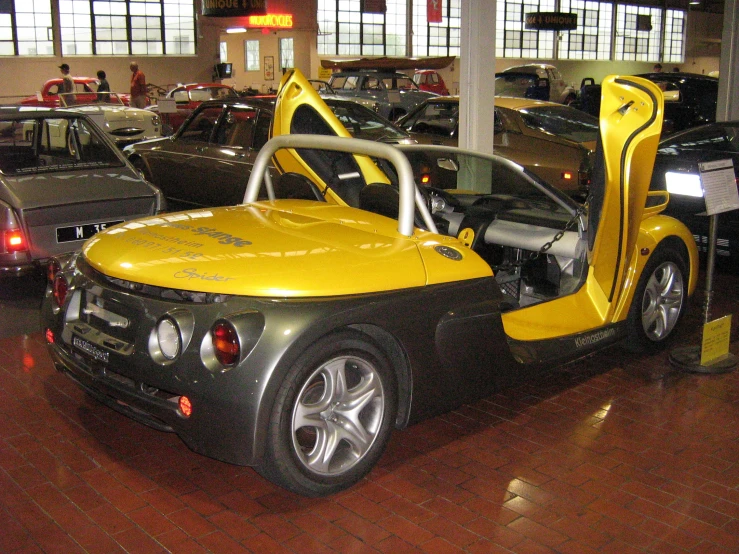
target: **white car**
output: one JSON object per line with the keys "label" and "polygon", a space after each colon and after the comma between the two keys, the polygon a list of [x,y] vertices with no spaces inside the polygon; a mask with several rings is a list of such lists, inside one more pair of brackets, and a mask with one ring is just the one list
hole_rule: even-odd
{"label": "white car", "polygon": [[550,88],[550,95],[548,100],[568,105],[576,99],[577,94],[575,89],[570,84],[566,83],[558,69],[553,65],[541,63],[532,63],[508,68],[501,73],[527,73],[536,74],[541,80],[545,78],[549,80]]}
{"label": "white car", "polygon": [[59,94],[62,108],[71,109],[84,113],[96,122],[101,128],[114,142],[120,148],[144,140],[162,137],[162,125],[160,116],[156,113],[148,110],[131,107],[124,104],[118,93],[103,92],[98,93],[94,102],[77,103],[77,96],[73,93]]}

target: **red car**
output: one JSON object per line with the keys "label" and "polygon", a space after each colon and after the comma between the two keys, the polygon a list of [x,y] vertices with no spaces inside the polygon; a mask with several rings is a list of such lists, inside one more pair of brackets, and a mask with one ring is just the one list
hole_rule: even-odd
{"label": "red car", "polygon": [[[59,92],[62,90],[62,83],[63,79],[60,77],[46,81],[40,91],[35,95],[23,99],[20,103],[24,105],[43,106],[52,108],[60,106]],[[88,77],[73,77],[75,88],[76,99],[77,103],[88,104],[95,102],[97,99],[97,88],[99,84],[99,79]],[[130,96],[127,94],[117,94],[125,105],[129,105]]]}
{"label": "red car", "polygon": [[180,85],[167,92],[164,99],[175,99],[176,112],[169,113],[162,110],[162,106],[158,104],[148,108],[160,113],[165,127],[165,134],[170,134],[177,130],[185,120],[203,101],[217,99],[232,99],[241,96],[230,86],[218,83],[193,83]]}
{"label": "red car", "polygon": [[422,90],[433,92],[444,96],[448,96],[449,92],[441,75],[436,70],[416,70],[412,80],[418,85],[418,87]]}

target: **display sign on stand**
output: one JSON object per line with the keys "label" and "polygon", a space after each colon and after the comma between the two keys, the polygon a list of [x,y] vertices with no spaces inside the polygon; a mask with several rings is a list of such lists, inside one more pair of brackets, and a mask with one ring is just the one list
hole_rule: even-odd
{"label": "display sign on stand", "polygon": [[159,112],[162,117],[162,122],[165,127],[170,129],[167,131],[163,134],[168,134],[171,132],[170,115],[176,113],[177,113],[176,100],[173,98],[157,98],[157,104]]}
{"label": "display sign on stand", "polygon": [[700,163],[699,168],[706,206],[705,215],[710,216],[705,296],[703,310],[703,325],[701,346],[680,347],[671,352],[669,358],[672,364],[686,371],[702,373],[724,373],[733,370],[737,364],[737,357],[729,352],[731,321],[731,315],[712,321],[710,311],[713,294],[713,282],[718,220],[719,214],[739,208],[739,192],[737,188],[734,168],[732,159]]}

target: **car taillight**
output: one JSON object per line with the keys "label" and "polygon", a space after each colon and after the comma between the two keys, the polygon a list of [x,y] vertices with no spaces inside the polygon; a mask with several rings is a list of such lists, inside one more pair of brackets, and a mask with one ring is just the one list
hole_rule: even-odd
{"label": "car taillight", "polygon": [[590,188],[591,182],[591,172],[588,170],[579,170],[578,173],[578,181],[581,189],[586,190]]}
{"label": "car taillight", "polygon": [[213,346],[215,356],[219,363],[226,367],[234,366],[239,360],[241,351],[238,335],[235,329],[229,322],[219,321],[213,326],[211,330]]}
{"label": "car taillight", "polygon": [[190,417],[192,413],[192,404],[189,398],[185,396],[181,396],[178,402],[179,409],[183,416]]}
{"label": "car taillight", "polygon": [[66,299],[67,294],[69,290],[69,285],[66,279],[63,275],[58,274],[54,279],[53,284],[53,296],[56,303],[59,308],[62,308]]}
{"label": "car taillight", "polygon": [[28,249],[27,242],[25,236],[21,230],[9,230],[3,232],[3,239],[5,250],[6,252],[11,253],[24,251]]}
{"label": "car taillight", "polygon": [[48,282],[51,284],[53,284],[57,275],[61,269],[61,263],[56,258],[49,260],[47,266],[47,270],[46,274]]}

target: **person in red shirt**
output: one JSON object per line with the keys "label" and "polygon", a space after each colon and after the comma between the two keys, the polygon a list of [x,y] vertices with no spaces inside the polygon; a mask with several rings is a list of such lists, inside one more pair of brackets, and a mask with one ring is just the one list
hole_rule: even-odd
{"label": "person in red shirt", "polygon": [[138,108],[145,108],[147,104],[147,87],[144,73],[139,68],[137,62],[133,61],[130,64],[130,68],[132,72],[130,87],[130,106]]}

